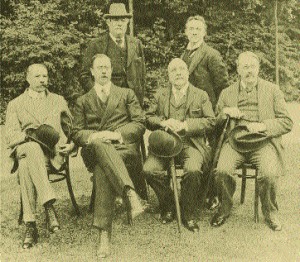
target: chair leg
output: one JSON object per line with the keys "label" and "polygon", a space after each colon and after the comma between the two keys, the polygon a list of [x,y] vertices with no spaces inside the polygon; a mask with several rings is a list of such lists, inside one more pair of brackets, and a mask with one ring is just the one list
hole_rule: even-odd
{"label": "chair leg", "polygon": [[89,211],[91,214],[94,210],[95,196],[95,185],[93,181],[93,183],[91,197],[89,207]]}
{"label": "chair leg", "polygon": [[256,173],[255,176],[255,191],[254,208],[254,220],[256,224],[259,220],[259,209],[258,211],[259,200],[258,183],[257,179],[258,175],[258,171],[256,168],[255,173]]}
{"label": "chair leg", "polygon": [[66,162],[66,180],[71,201],[75,210],[76,215],[78,216],[80,215],[80,211],[77,203],[75,197],[72,186],[70,177],[69,162],[69,157],[67,157]]}
{"label": "chair leg", "polygon": [[18,221],[18,224],[21,225],[23,220],[23,207],[22,198],[20,195],[20,209]]}
{"label": "chair leg", "polygon": [[247,171],[246,167],[243,167],[242,170],[242,179],[241,194],[241,198],[240,203],[243,204],[245,199],[246,183],[246,179]]}

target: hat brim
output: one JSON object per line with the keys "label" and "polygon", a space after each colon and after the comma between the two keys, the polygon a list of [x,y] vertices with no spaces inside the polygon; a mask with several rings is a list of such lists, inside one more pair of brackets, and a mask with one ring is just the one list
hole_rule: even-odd
{"label": "hat brim", "polygon": [[179,135],[178,134],[174,132],[169,129],[170,130],[166,131],[169,135],[172,135],[175,140],[175,145],[171,152],[167,153],[169,154],[164,154],[158,153],[151,149],[151,147],[149,144],[148,150],[151,154],[158,157],[167,158],[171,158],[176,156],[181,152],[183,148],[183,144],[181,139]]}
{"label": "hat brim", "polygon": [[29,138],[33,140],[39,144],[50,153],[53,154],[55,154],[55,149],[52,149],[47,145],[41,141],[34,137],[30,135],[28,135],[28,139]]}
{"label": "hat brim", "polygon": [[119,15],[105,14],[103,16],[104,19],[117,18],[132,18],[132,14],[128,13],[129,14]]}
{"label": "hat brim", "polygon": [[[242,153],[246,153],[256,151],[262,148],[267,144],[269,143],[270,139],[265,133],[261,133],[255,132],[256,133],[249,132],[246,126],[236,126],[230,133],[228,138],[230,144],[232,148],[238,152]],[[251,138],[253,139],[251,142]]]}

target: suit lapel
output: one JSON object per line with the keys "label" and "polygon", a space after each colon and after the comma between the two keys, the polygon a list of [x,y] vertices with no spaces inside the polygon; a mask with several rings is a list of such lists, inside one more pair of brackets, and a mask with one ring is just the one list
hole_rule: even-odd
{"label": "suit lapel", "polygon": [[189,85],[187,92],[186,110],[186,114],[191,104],[196,96],[194,93],[195,93],[195,91],[194,87],[190,84]]}
{"label": "suit lapel", "polygon": [[53,114],[53,110],[57,109],[57,105],[56,105],[52,95],[51,96],[51,92],[47,91],[47,97],[45,100],[46,106],[44,107],[49,109],[46,113],[45,111],[43,115],[41,115],[41,111],[36,108],[34,103],[32,103],[32,99],[31,99],[26,91],[24,94],[23,105],[21,105],[26,111],[29,114],[40,124],[44,123],[48,117],[52,115]]}
{"label": "suit lapel", "polygon": [[203,58],[206,52],[205,53],[206,48],[206,44],[204,42],[195,52],[192,58],[192,60],[189,67],[189,74],[191,75],[192,73]]}
{"label": "suit lapel", "polygon": [[265,110],[266,105],[270,104],[265,99],[269,97],[264,94],[264,90],[261,79],[258,79],[257,87],[257,91],[258,107],[259,117],[260,121],[267,118],[265,115],[267,112],[267,110]]}
{"label": "suit lapel", "polygon": [[89,91],[88,96],[88,103],[92,111],[100,118],[102,118],[104,112],[99,104],[98,97],[96,92],[94,88],[93,88]]}
{"label": "suit lapel", "polygon": [[127,34],[125,37],[127,49],[127,68],[130,65],[134,57],[135,51],[135,43]]}
{"label": "suit lapel", "polygon": [[163,104],[163,113],[166,119],[168,119],[170,114],[170,108],[171,92],[171,87],[169,87],[166,92],[164,97],[163,101],[166,101]]}
{"label": "suit lapel", "polygon": [[117,87],[112,84],[111,86],[109,98],[107,102],[107,106],[105,110],[100,123],[99,130],[101,130],[105,124],[107,120],[114,112],[119,103],[119,101],[121,98],[121,93],[117,88]]}

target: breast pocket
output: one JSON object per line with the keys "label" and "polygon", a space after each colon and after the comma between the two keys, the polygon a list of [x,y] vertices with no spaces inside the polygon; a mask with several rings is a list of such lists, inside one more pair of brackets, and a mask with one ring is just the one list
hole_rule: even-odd
{"label": "breast pocket", "polygon": [[190,112],[192,118],[197,118],[202,117],[202,109],[200,108],[193,108],[195,109],[191,109]]}

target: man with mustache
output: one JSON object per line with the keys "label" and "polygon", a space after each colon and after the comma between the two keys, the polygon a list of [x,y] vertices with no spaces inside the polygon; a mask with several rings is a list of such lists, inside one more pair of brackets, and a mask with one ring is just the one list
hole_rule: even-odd
{"label": "man with mustache", "polygon": [[[5,128],[8,145],[11,149],[11,155],[18,165],[17,172],[19,179],[21,195],[23,218],[26,228],[25,236],[23,242],[23,248],[26,249],[30,248],[37,243],[38,237],[38,231],[36,225],[36,200],[39,198],[44,207],[49,223],[48,228],[52,234],[60,229],[55,210],[54,211],[55,194],[51,185],[48,179],[47,168],[58,168],[63,164],[64,155],[68,154],[74,147],[74,143],[66,144],[67,139],[63,133],[61,127],[61,112],[70,113],[66,102],[62,96],[52,93],[47,89],[48,85],[48,70],[44,64],[33,64],[28,67],[27,72],[26,79],[29,85],[25,92],[10,102],[7,108]],[[36,131],[40,127],[45,125],[59,133],[60,139],[56,145],[55,150],[55,156],[50,157],[49,153],[43,145],[31,139]],[[54,162],[52,161],[55,157],[59,165],[53,166]]]}
{"label": "man with mustache", "polygon": [[234,175],[234,170],[246,161],[256,166],[259,172],[258,182],[259,194],[261,202],[263,215],[268,226],[275,231],[280,231],[282,227],[277,217],[277,213],[278,207],[276,198],[277,190],[277,178],[284,173],[283,149],[281,143],[281,136],[287,133],[292,129],[293,123],[287,111],[286,105],[283,94],[279,87],[272,83],[259,78],[259,71],[260,61],[256,54],[248,51],[240,54],[237,60],[237,69],[240,80],[222,91],[216,108],[217,114],[217,126],[221,125],[226,117],[229,116],[231,120],[228,130],[228,135],[235,126],[245,126],[249,133],[264,133],[269,140],[265,146],[252,150],[245,151],[235,147],[226,138],[222,147],[216,170],[215,178],[215,182],[218,194],[221,204],[217,212],[213,217],[210,224],[214,227],[221,226],[227,219],[230,215],[233,204],[233,196],[236,186]]}
{"label": "man with mustache", "polygon": [[[167,128],[179,134],[183,142],[183,148],[179,154],[175,157],[175,161],[183,165],[183,175],[181,183],[181,204],[183,216],[183,223],[186,228],[193,232],[197,232],[199,228],[196,222],[196,214],[197,204],[201,193],[206,192],[204,187],[206,179],[203,174],[203,169],[207,168],[211,155],[210,148],[207,146],[206,133],[212,130],[215,122],[215,118],[211,103],[206,92],[196,88],[188,81],[189,75],[188,68],[185,62],[179,58],[175,58],[168,64],[168,70],[169,80],[171,84],[170,88],[160,90],[155,97],[155,101],[146,114],[146,120],[147,126],[150,130],[163,129]],[[162,158],[150,153],[144,165],[144,173],[147,181],[154,190],[158,198],[160,206],[161,218],[163,224],[170,223],[174,218],[174,210],[175,206],[170,185],[170,178],[166,176],[165,172],[170,162],[170,158]]]}
{"label": "man with mustache", "polygon": [[94,87],[87,93],[78,99],[74,109],[74,127],[72,137],[75,143],[83,149],[81,151],[84,162],[87,167],[93,174],[95,186],[95,196],[93,224],[99,231],[99,242],[97,250],[97,256],[102,258],[110,255],[110,245],[112,229],[112,223],[114,216],[114,205],[116,196],[122,196],[127,203],[129,223],[136,216],[143,212],[144,208],[141,204],[135,189],[136,179],[135,175],[139,175],[134,172],[138,164],[140,140],[145,131],[144,123],[145,117],[137,98],[133,90],[118,87],[111,83],[112,68],[110,59],[105,54],[97,54],[92,58],[90,71],[94,78]]}
{"label": "man with mustache", "polygon": [[[83,88],[87,93],[94,85],[90,70],[90,66],[93,56],[97,54],[105,54],[111,59],[112,69],[111,82],[115,85],[121,87],[133,89],[142,107],[143,105],[145,82],[145,65],[143,49],[141,42],[137,38],[127,35],[126,33],[129,21],[132,15],[126,11],[125,5],[121,3],[114,3],[110,5],[109,12],[103,16],[108,27],[108,32],[106,32],[99,37],[91,40],[83,52],[82,57],[82,64],[81,83]],[[141,198],[147,200],[147,190],[145,181],[141,179],[136,189]],[[142,160],[140,156],[139,164],[136,171],[138,174],[142,169]]]}

